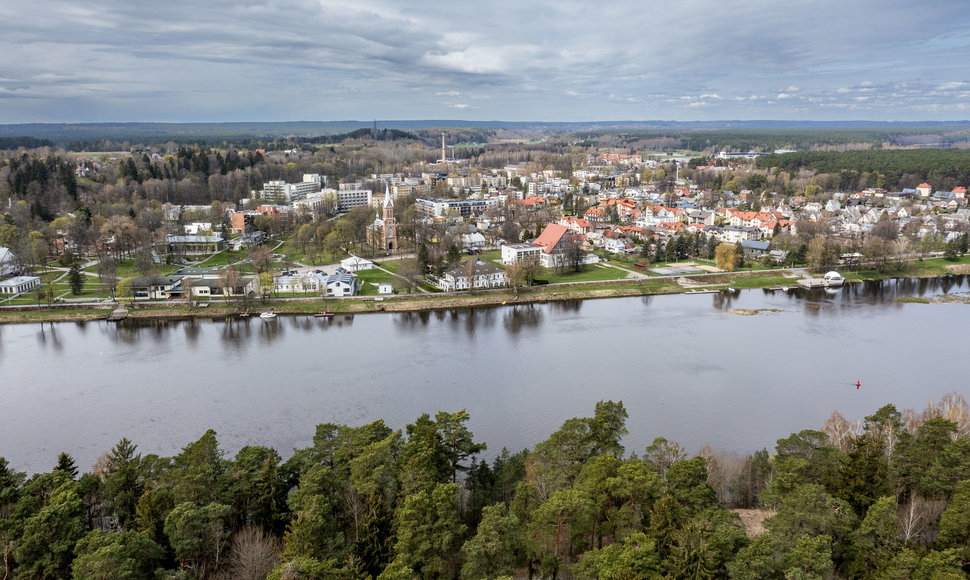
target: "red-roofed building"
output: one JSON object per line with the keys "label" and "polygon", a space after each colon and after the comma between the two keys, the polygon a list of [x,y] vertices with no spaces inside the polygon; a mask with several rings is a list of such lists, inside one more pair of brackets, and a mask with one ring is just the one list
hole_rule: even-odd
{"label": "red-roofed building", "polygon": [[967,192],[967,188],[962,186],[958,186],[953,189],[952,192],[957,199],[965,199]]}
{"label": "red-roofed building", "polygon": [[921,197],[929,197],[932,192],[932,186],[929,184],[924,182],[917,186],[916,189],[919,193]]}
{"label": "red-roofed building", "polygon": [[560,265],[564,259],[564,255],[569,237],[569,231],[567,227],[557,224],[548,224],[543,231],[536,239],[532,241],[532,244],[541,248],[540,261],[541,265],[545,267],[556,267]]}
{"label": "red-roofed building", "polygon": [[559,220],[559,224],[566,227],[573,232],[585,235],[591,230],[590,225],[586,219],[581,218],[577,218],[573,216],[565,216]]}

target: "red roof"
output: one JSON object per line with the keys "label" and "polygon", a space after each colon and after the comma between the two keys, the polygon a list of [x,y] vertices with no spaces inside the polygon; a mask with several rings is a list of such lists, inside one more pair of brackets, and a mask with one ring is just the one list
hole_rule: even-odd
{"label": "red roof", "polygon": [[549,224],[537,238],[531,244],[542,247],[545,254],[550,254],[552,250],[560,241],[568,231],[567,227],[556,224]]}
{"label": "red roof", "polygon": [[917,186],[917,189],[921,189],[926,188],[932,189],[932,186],[929,184],[924,182]]}
{"label": "red roof", "polygon": [[967,193],[967,189],[966,187],[958,186],[959,187],[955,187],[952,191],[952,193],[959,194],[965,194]]}

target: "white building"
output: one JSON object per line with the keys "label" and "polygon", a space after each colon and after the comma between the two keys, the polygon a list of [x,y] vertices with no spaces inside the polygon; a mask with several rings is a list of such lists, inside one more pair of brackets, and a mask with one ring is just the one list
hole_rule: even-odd
{"label": "white building", "polygon": [[260,196],[264,201],[282,204],[288,204],[294,201],[306,198],[309,194],[321,191],[321,184],[317,182],[307,181],[292,184],[280,180],[265,182],[263,188],[260,192]]}
{"label": "white building", "polygon": [[39,277],[29,276],[17,276],[0,282],[0,294],[14,295],[24,293],[40,286],[41,282]]}
{"label": "white building", "polygon": [[[505,271],[499,267],[476,258],[472,258],[461,263],[444,272],[437,284],[443,291],[455,291],[466,290],[470,288],[497,288],[507,286],[508,282]],[[468,263],[474,264],[471,268],[471,278],[469,279]]]}
{"label": "white building", "polygon": [[15,254],[8,248],[0,246],[0,277],[12,275],[20,270],[19,262]]}
{"label": "white building", "polygon": [[357,271],[373,269],[375,265],[370,261],[356,256],[352,256],[341,261],[341,266],[346,270],[350,272],[357,272]]}
{"label": "white building", "polygon": [[335,297],[352,296],[356,294],[359,287],[359,283],[356,277],[352,274],[348,272],[339,272],[329,276],[326,283],[327,295]]}
{"label": "white building", "polygon": [[364,189],[341,189],[336,192],[338,200],[338,211],[344,212],[359,206],[371,205],[373,197],[373,191]]}
{"label": "white building", "polygon": [[540,258],[543,248],[527,243],[521,243],[519,244],[508,244],[501,247],[503,264],[510,265],[517,262],[530,261],[538,262]]}

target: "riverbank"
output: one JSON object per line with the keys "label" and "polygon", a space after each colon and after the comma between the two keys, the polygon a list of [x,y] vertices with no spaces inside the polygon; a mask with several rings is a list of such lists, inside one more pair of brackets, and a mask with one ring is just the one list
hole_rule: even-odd
{"label": "riverbank", "polygon": [[[521,288],[517,294],[510,289],[482,290],[471,293],[410,294],[379,297],[362,297],[347,299],[278,299],[244,304],[209,301],[206,307],[189,309],[185,302],[155,303],[135,303],[129,310],[129,318],[222,318],[247,312],[256,315],[262,310],[271,308],[279,315],[308,315],[320,313],[349,314],[384,312],[409,312],[581,300],[687,293],[702,290],[751,289],[794,286],[799,274],[790,270],[763,270],[746,272],[710,273],[675,277],[671,276],[643,279],[559,284]],[[0,324],[40,322],[70,322],[104,320],[114,309],[113,303],[101,306],[58,304],[50,308],[25,306],[0,310]],[[870,270],[843,273],[847,283],[898,278],[930,278],[953,274],[964,274],[970,271],[970,263],[926,260],[902,271],[879,272]]]}

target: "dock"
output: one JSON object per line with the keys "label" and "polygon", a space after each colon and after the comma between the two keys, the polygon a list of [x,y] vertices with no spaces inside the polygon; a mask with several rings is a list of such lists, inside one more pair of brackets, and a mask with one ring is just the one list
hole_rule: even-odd
{"label": "dock", "polygon": [[106,320],[112,322],[117,322],[123,320],[127,318],[129,314],[129,310],[122,308],[118,308],[110,313]]}

